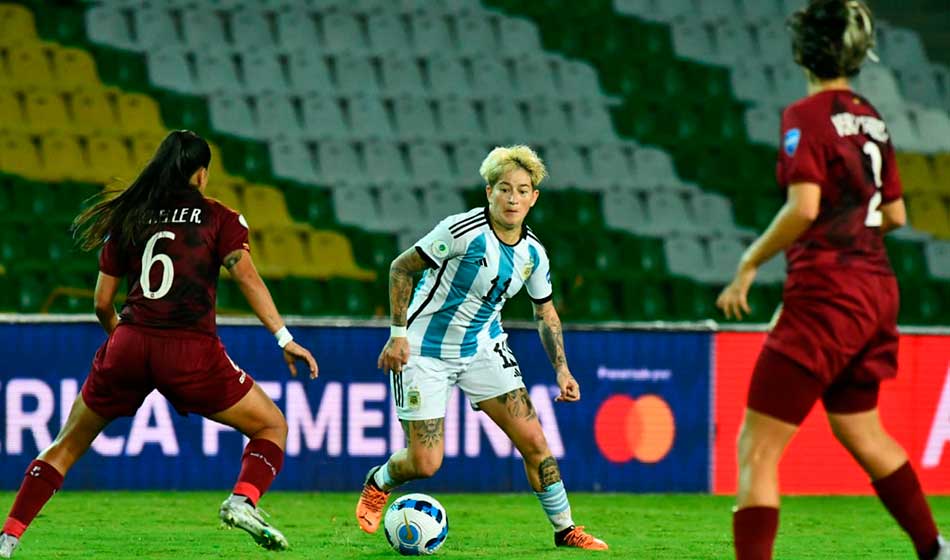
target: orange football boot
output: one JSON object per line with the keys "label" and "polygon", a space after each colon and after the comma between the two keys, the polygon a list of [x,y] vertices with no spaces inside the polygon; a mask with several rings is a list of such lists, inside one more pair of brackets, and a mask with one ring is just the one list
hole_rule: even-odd
{"label": "orange football boot", "polygon": [[371,534],[375,533],[379,529],[381,517],[389,497],[390,493],[384,491],[377,486],[374,480],[374,475],[381,466],[376,466],[369,471],[365,480],[363,489],[360,496],[356,509],[356,517],[360,527],[364,531]]}
{"label": "orange football boot", "polygon": [[604,541],[584,532],[584,526],[573,526],[560,532],[555,533],[555,545],[558,547],[570,547],[591,550],[607,550],[608,546]]}

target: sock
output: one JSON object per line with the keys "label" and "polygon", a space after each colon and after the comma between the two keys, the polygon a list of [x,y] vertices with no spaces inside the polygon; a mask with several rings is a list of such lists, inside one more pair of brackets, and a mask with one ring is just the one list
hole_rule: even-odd
{"label": "sock", "polygon": [[389,461],[388,461],[379,467],[374,474],[373,481],[378,488],[386,492],[389,492],[396,487],[400,485],[391,475],[389,468]]}
{"label": "sock", "polygon": [[64,478],[52,465],[38,459],[31,462],[27,470],[8,517],[1,531],[19,539],[48,500],[61,488]]}
{"label": "sock", "polygon": [[537,492],[535,493],[539,500],[543,509],[557,533],[574,525],[572,518],[570,506],[563,481],[559,481],[546,487],[543,492]]}
{"label": "sock", "polygon": [[733,526],[734,544],[737,560],[771,560],[773,545],[778,528],[779,514],[778,508],[763,506],[754,506],[736,510],[733,515]]}
{"label": "sock", "polygon": [[911,538],[919,559],[929,559],[936,557],[940,547],[937,531],[930,508],[925,498],[914,470],[910,463],[906,462],[894,472],[872,483],[877,495],[891,515]]}
{"label": "sock", "polygon": [[261,496],[266,492],[281,469],[284,458],[284,451],[273,442],[263,439],[254,439],[249,442],[244,451],[242,458],[242,468],[237,481],[233,489],[234,494],[246,497],[255,507]]}

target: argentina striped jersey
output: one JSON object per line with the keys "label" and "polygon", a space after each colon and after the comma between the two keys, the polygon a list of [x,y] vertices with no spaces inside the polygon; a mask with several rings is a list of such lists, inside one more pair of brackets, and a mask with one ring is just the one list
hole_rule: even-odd
{"label": "argentina striped jersey", "polygon": [[408,310],[408,339],[412,354],[445,359],[474,356],[481,345],[504,335],[499,314],[506,301],[525,287],[533,303],[550,301],[552,293],[549,262],[545,249],[527,226],[523,226],[521,238],[512,246],[499,239],[490,225],[487,208],[480,208],[446,218],[416,244],[415,249],[430,266],[417,285]]}

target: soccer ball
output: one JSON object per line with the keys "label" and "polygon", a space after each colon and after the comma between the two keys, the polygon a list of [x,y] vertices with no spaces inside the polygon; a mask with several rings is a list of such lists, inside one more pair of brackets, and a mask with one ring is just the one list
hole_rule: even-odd
{"label": "soccer ball", "polygon": [[438,501],[432,497],[421,493],[414,493],[400,497],[391,504],[387,510],[384,521],[384,528],[387,540],[394,550],[403,555],[433,555],[444,543],[449,529],[446,511]]}

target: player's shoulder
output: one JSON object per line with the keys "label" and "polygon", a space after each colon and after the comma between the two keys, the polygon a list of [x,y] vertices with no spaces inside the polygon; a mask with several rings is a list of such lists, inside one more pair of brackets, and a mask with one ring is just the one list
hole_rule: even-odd
{"label": "player's shoulder", "polygon": [[826,96],[822,95],[810,95],[788,105],[783,112],[783,121],[789,125],[800,126],[806,126],[814,124],[829,117],[831,112],[831,107]]}
{"label": "player's shoulder", "polygon": [[454,239],[461,239],[477,235],[483,228],[488,226],[488,217],[487,210],[482,207],[478,207],[465,212],[449,216],[442,221],[443,226],[447,229]]}
{"label": "player's shoulder", "polygon": [[211,217],[218,222],[222,222],[231,219],[237,219],[246,229],[248,226],[243,216],[239,211],[228,206],[215,198],[209,197],[204,198],[205,206]]}
{"label": "player's shoulder", "polygon": [[525,225],[525,241],[528,243],[529,247],[533,247],[538,250],[539,250],[542,255],[547,256],[547,252],[546,248],[539,238],[536,234],[529,226]]}

